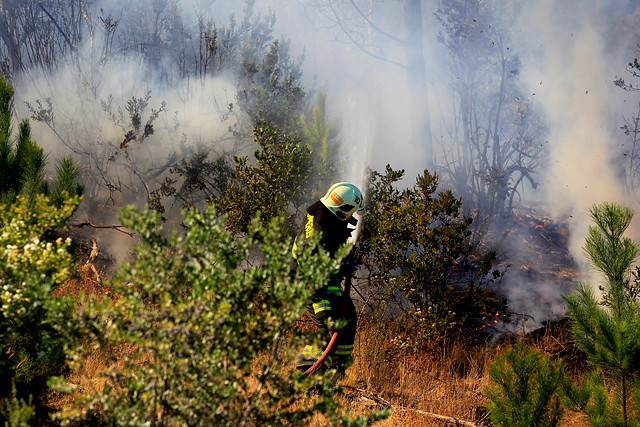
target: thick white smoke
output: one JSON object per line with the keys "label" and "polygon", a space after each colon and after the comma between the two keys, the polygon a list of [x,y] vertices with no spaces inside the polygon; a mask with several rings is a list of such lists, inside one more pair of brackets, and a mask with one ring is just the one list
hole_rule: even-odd
{"label": "thick white smoke", "polygon": [[624,73],[624,66],[634,52],[622,52],[627,58],[613,56],[612,46],[606,44],[606,35],[599,32],[602,28],[593,19],[593,4],[576,2],[561,11],[572,12],[572,17],[557,12],[558,2],[548,0],[539,2],[526,16],[529,22],[538,23],[527,29],[530,51],[539,55],[530,58],[526,70],[530,93],[544,110],[550,130],[549,141],[550,163],[545,177],[543,198],[554,217],[564,219],[571,227],[570,248],[579,261],[589,223],[588,210],[594,204],[609,201],[636,206],[635,201],[626,194],[616,166],[620,153],[614,152],[623,136],[620,130],[621,119],[625,106],[622,91],[613,84],[614,76]]}
{"label": "thick white smoke", "polygon": [[[591,222],[588,211],[595,203],[614,202],[637,209],[637,197],[626,190],[620,174],[620,166],[625,138],[620,129],[623,115],[629,117],[637,103],[636,99],[613,84],[614,78],[625,75],[625,65],[635,56],[633,32],[627,21],[629,14],[637,13],[637,6],[631,7],[633,2],[589,2],[544,0],[524,7],[517,28],[522,28],[521,43],[515,47],[522,53],[523,65],[522,79],[528,85],[529,95],[543,111],[550,131],[548,136],[549,164],[542,176],[542,190],[537,194],[530,194],[528,203],[533,206],[539,204],[557,221],[567,225],[569,232],[568,247],[581,271],[580,280],[596,285],[602,283],[602,277],[588,266],[582,249]],[[557,289],[547,283],[525,283],[527,291],[518,286],[510,287],[511,306],[522,308],[540,319],[562,313],[561,295]],[[528,305],[523,294],[540,301],[540,294],[554,308],[545,314]],[[630,237],[639,240],[637,217],[630,231]]]}

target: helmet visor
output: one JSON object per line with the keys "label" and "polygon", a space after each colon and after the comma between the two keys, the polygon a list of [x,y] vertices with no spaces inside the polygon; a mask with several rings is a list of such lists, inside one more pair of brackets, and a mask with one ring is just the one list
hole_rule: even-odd
{"label": "helmet visor", "polygon": [[356,206],[349,204],[346,204],[339,206],[339,209],[344,212],[347,213],[348,213],[351,211],[356,209]]}

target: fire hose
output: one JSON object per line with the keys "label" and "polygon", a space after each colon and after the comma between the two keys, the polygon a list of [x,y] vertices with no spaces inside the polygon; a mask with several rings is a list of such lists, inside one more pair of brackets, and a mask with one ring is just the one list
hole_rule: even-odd
{"label": "fire hose", "polygon": [[341,332],[337,331],[332,334],[331,339],[329,343],[321,356],[305,373],[308,375],[310,375],[317,371],[319,368],[326,360],[329,356],[334,350],[335,345]]}
{"label": "fire hose", "polygon": [[[305,373],[308,375],[310,375],[317,371],[320,367],[333,352],[335,348],[338,338],[342,331],[335,331],[331,336],[331,338],[326,348],[320,357]],[[349,298],[350,294],[351,280],[351,276],[348,276],[345,280],[344,298]],[[343,309],[342,318],[346,317],[347,307],[348,305],[346,299],[343,305]]]}

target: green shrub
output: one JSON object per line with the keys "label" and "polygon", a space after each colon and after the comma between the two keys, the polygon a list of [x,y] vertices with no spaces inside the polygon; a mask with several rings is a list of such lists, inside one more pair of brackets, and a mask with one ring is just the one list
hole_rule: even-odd
{"label": "green shrub", "polygon": [[[185,210],[183,221],[187,231],[182,235],[163,235],[159,213],[128,208],[122,212],[122,223],[136,232],[142,240],[135,251],[135,260],[123,266],[113,283],[120,296],[114,300],[93,301],[82,313],[84,329],[94,337],[97,346],[107,348],[128,343],[135,351],[102,373],[108,382],[104,389],[84,396],[77,405],[64,411],[60,417],[67,422],[81,420],[113,425],[145,425],[152,422],[161,425],[305,425],[315,414],[323,414],[334,424],[364,423],[365,419],[351,420],[343,416],[332,395],[338,390],[327,377],[309,378],[293,369],[293,360],[300,341],[296,337],[286,338],[288,328],[304,311],[304,302],[338,264],[324,255],[313,256],[309,247],[299,260],[306,265],[293,278],[289,268],[291,240],[283,237],[282,221],[271,221],[267,227],[254,220],[247,235],[237,239],[219,218],[212,206],[204,214],[194,209]],[[319,381],[323,392],[315,397],[309,395],[313,381]],[[383,415],[375,413],[370,420]]]}
{"label": "green shrub", "polygon": [[[79,203],[79,197],[67,198],[60,207],[53,205],[45,195],[36,195],[32,205],[26,197],[18,196],[14,204],[0,204],[0,211],[0,267],[0,384],[15,384],[19,396],[25,397],[31,392],[37,397],[44,387],[48,376],[59,373],[65,363],[65,350],[71,341],[72,319],[72,302],[67,298],[52,297],[52,291],[72,275],[74,267],[73,258],[67,250],[71,240],[56,239],[52,241],[48,238],[53,230],[63,227]],[[1,393],[8,392],[4,387]]]}
{"label": "green shrub", "polygon": [[[72,302],[67,298],[55,298],[51,295],[54,288],[69,278],[75,265],[67,248],[71,242],[55,238],[55,230],[64,226],[78,206],[83,189],[77,182],[81,170],[70,156],[62,158],[58,164],[51,197],[46,197],[50,192],[44,176],[47,155],[31,137],[29,120],[20,121],[17,135],[13,138],[11,126],[13,111],[13,87],[0,75],[0,245],[3,249],[0,255],[0,385],[14,384],[16,396],[6,401],[5,416],[10,420],[16,418],[14,412],[31,407],[20,403],[33,396],[35,405],[40,403],[39,398],[46,389],[47,377],[58,373],[65,367],[66,349],[73,341]],[[0,399],[7,397],[7,386],[0,389]]]}
{"label": "green shrub", "polygon": [[584,351],[589,361],[597,369],[581,385],[566,383],[565,396],[569,407],[586,412],[592,425],[640,425],[640,390],[638,386],[638,373],[640,369],[640,305],[633,295],[630,282],[632,267],[640,252],[637,242],[622,236],[631,223],[634,213],[631,209],[612,203],[604,203],[592,207],[590,213],[595,225],[589,227],[589,232],[585,242],[585,253],[593,266],[604,275],[606,282],[599,288],[603,291],[602,298],[598,298],[589,284],[582,284],[578,290],[565,298],[571,315],[572,329],[577,346]]}
{"label": "green shrub", "polygon": [[496,312],[504,308],[504,302],[490,298],[482,286],[500,276],[500,272],[492,269],[495,253],[491,252],[485,254],[473,253],[470,246],[471,218],[463,218],[461,210],[462,203],[450,190],[438,192],[438,177],[426,170],[418,176],[414,187],[401,190],[394,185],[402,178],[404,171],[394,171],[388,165],[385,175],[373,172],[360,236],[356,252],[374,294],[383,305],[393,301],[402,310],[409,324],[417,327],[411,335],[411,344],[416,345],[441,343],[456,333],[475,332],[484,313]]}
{"label": "green shrub", "polygon": [[[35,196],[40,193],[49,194],[48,184],[44,181],[44,172],[48,157],[35,140],[31,139],[31,126],[26,118],[19,123],[19,129],[14,142],[11,127],[13,108],[13,86],[6,81],[4,76],[0,76],[0,172],[0,203],[13,203],[17,195],[21,194],[25,196],[29,203],[33,203]],[[81,196],[85,187],[77,182],[80,175],[80,169],[72,157],[66,157],[59,159],[56,168],[56,174],[51,197],[53,203],[60,206],[66,197],[77,195]]]}
{"label": "green shrub", "polygon": [[309,203],[308,192],[313,166],[310,150],[295,136],[283,133],[276,127],[267,123],[261,123],[255,127],[255,141],[261,148],[254,153],[255,163],[250,161],[248,157],[234,157],[235,164],[234,182],[227,187],[225,197],[215,201],[220,210],[228,216],[227,227],[236,232],[245,232],[252,219],[259,211],[265,223],[276,217],[283,217],[286,234],[293,235],[297,227],[295,223],[297,210]]}
{"label": "green shrub", "polygon": [[0,406],[0,421],[3,417],[6,419],[5,426],[18,427],[26,427],[31,426],[35,415],[35,405],[32,404],[32,396],[30,395],[26,400],[17,396],[15,385],[13,385],[11,397],[6,399],[4,407]]}
{"label": "green shrub", "polygon": [[561,413],[560,402],[557,392],[563,375],[561,363],[552,361],[540,351],[530,347],[521,340],[514,345],[498,355],[487,367],[490,380],[490,384],[484,392],[489,399],[488,407],[490,418],[495,425],[508,427],[517,426],[524,427],[547,426],[557,426]]}

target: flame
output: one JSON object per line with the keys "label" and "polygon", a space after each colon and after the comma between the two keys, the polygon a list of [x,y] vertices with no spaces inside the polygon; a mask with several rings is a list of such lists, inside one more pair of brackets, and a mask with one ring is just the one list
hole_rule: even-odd
{"label": "flame", "polygon": [[481,313],[482,315],[481,321],[484,323],[481,326],[477,328],[477,330],[481,330],[489,326],[491,326],[499,323],[499,319],[505,315],[501,314],[499,311],[494,314],[492,313]]}

